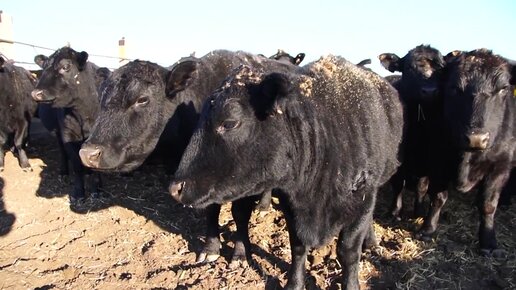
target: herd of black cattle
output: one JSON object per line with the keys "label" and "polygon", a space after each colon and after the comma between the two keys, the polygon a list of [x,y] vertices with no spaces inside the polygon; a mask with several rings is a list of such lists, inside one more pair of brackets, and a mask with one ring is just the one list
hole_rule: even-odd
{"label": "herd of black cattle", "polygon": [[[172,175],[169,191],[177,201],[198,208],[206,208],[207,234],[205,245],[198,258],[198,262],[210,262],[218,257],[220,246],[218,220],[221,204],[232,201],[232,213],[238,228],[232,261],[251,259],[248,226],[251,212],[256,205],[268,206],[272,194],[277,196],[287,222],[293,263],[288,274],[287,290],[304,288],[306,257],[309,249],[323,245],[338,235],[337,255],[342,268],[343,288],[358,289],[358,267],[361,251],[376,244],[372,223],[377,191],[388,183],[396,193],[391,212],[396,218],[400,213],[404,188],[411,187],[416,193],[414,210],[416,216],[424,216],[424,223],[417,235],[424,239],[432,236],[451,187],[463,192],[478,189],[478,209],[480,214],[479,241],[481,253],[496,256],[504,254],[497,246],[494,225],[494,217],[499,201],[514,192],[513,178],[509,179],[516,162],[516,63],[484,49],[451,52],[445,56],[431,46],[419,45],[402,57],[389,53],[381,54],[378,59],[387,70],[402,73],[383,78],[366,67],[367,61],[355,65],[338,56],[327,56],[301,67],[304,53],[293,57],[281,51],[269,58],[248,53],[216,50],[200,58],[185,57],[167,69],[147,61],[134,60],[112,72],[88,62],[88,54],[64,47],[49,56],[37,55],[34,61],[43,68],[35,75],[1,59],[0,81],[0,140],[2,144],[0,165],[3,170],[5,149],[14,149],[24,170],[31,170],[25,150],[31,118],[37,115],[48,130],[56,132],[61,154],[60,174],[67,174],[70,163],[75,176],[73,189],[69,195],[71,206],[80,206],[86,197],[84,182],[85,171],[94,169],[95,188],[99,189],[101,172],[127,172],[136,169],[152,154],[162,154],[168,173]],[[425,209],[422,202],[426,194],[431,198],[430,208]],[[87,196],[95,199],[96,189]]]}

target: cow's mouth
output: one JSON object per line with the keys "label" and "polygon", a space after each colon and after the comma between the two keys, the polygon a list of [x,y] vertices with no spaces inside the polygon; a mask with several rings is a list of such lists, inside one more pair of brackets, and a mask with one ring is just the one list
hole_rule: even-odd
{"label": "cow's mouth", "polygon": [[31,94],[32,97],[36,102],[41,103],[52,103],[54,102],[56,98],[51,96],[49,96],[42,90],[33,90]]}

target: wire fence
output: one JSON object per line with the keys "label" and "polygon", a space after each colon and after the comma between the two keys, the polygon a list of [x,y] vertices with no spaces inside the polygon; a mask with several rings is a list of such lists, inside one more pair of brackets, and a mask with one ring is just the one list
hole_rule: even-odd
{"label": "wire fence", "polygon": [[[46,47],[29,43],[11,40],[0,38],[0,43],[7,43],[20,45],[27,46],[31,47],[35,49],[41,49],[51,51],[55,51],[56,49]],[[111,59],[117,59],[120,61],[131,61],[134,59],[122,58],[116,56],[112,56],[99,54],[93,54],[87,53],[90,55],[88,56],[97,57]],[[30,65],[35,65],[34,62],[30,62],[20,61],[14,60],[15,63]],[[113,69],[115,68],[111,68],[109,69]]]}

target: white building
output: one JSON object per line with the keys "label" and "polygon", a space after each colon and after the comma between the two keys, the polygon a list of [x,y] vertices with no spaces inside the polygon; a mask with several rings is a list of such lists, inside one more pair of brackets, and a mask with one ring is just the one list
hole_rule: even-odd
{"label": "white building", "polygon": [[12,17],[0,10],[0,51],[6,58],[10,59],[14,59],[15,57],[14,53],[13,44],[5,41],[13,41],[13,31],[12,27],[13,27]]}

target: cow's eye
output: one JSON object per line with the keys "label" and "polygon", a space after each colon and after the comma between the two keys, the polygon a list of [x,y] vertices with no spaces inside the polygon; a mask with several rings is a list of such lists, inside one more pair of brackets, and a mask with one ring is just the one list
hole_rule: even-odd
{"label": "cow's eye", "polygon": [[144,106],[148,104],[149,102],[149,98],[145,96],[142,96],[138,98],[135,103],[136,106]]}
{"label": "cow's eye", "polygon": [[498,96],[499,95],[503,95],[507,93],[508,89],[508,87],[505,87],[497,91]]}
{"label": "cow's eye", "polygon": [[240,122],[235,120],[227,120],[223,122],[222,125],[223,126],[225,130],[229,130],[234,129],[239,126]]}
{"label": "cow's eye", "polygon": [[69,71],[71,67],[70,64],[65,64],[62,68],[63,71]]}

